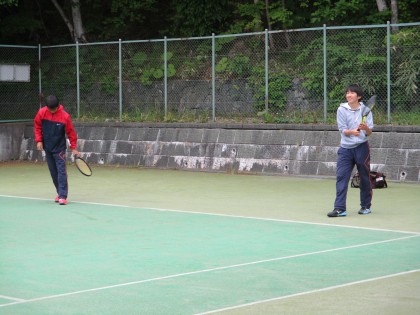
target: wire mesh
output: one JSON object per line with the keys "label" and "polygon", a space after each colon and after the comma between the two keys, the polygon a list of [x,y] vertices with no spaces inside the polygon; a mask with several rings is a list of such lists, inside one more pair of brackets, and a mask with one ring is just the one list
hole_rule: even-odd
{"label": "wire mesh", "polygon": [[240,36],[232,36],[217,38],[215,47],[216,55],[215,65],[216,115],[219,118],[243,118],[256,117],[257,112],[264,108],[265,100],[265,38],[264,34],[260,35]]}
{"label": "wire mesh", "polygon": [[80,115],[87,119],[100,120],[115,119],[119,117],[120,110],[119,101],[119,48],[118,44],[105,44],[103,45],[80,45],[79,50],[80,74]]}
{"label": "wire mesh", "polygon": [[168,121],[176,119],[181,121],[193,119],[207,122],[211,118],[212,108],[212,43],[211,39],[192,39],[184,40],[168,41],[167,46],[168,89],[167,116]]}
{"label": "wire mesh", "polygon": [[164,100],[164,47],[163,42],[139,42],[135,43],[130,43],[122,44],[122,89],[123,115],[123,120],[146,121],[162,121],[165,115]]}
{"label": "wire mesh", "polygon": [[74,117],[77,117],[77,77],[76,48],[72,46],[67,46],[65,47],[48,47],[42,49],[41,60],[41,71],[42,93],[45,97],[49,95],[56,95],[66,111]]}
{"label": "wire mesh", "polygon": [[269,95],[270,111],[274,116],[275,122],[293,122],[297,123],[312,122],[318,122],[323,120],[324,97],[323,86],[323,30],[316,31],[294,32],[280,32],[269,35]]}
{"label": "wire mesh", "polygon": [[420,70],[420,22],[407,25],[388,25],[344,27],[334,27],[216,36],[212,37],[67,45],[41,48],[41,87],[38,83],[38,47],[10,46],[0,46],[0,65],[15,64],[30,64],[30,82],[18,82],[0,81],[2,96],[0,111],[0,120],[32,119],[38,108],[38,92],[40,87],[45,95],[56,94],[71,115],[82,120],[163,121],[195,121],[206,122],[213,119],[213,109],[216,120],[234,120],[279,123],[312,123],[325,122],[334,123],[336,110],[339,104],[344,101],[344,88],[351,83],[358,83],[365,89],[366,99],[376,93],[375,124],[420,124],[420,102],[417,96]]}
{"label": "wire mesh", "polygon": [[402,124],[415,124],[420,125],[420,122],[415,118],[420,116],[420,100],[418,96],[418,92],[420,72],[420,34],[419,27],[401,26],[397,33],[392,34],[390,38],[390,51],[391,87],[390,100],[391,106],[390,110],[391,114],[391,122]]}
{"label": "wire mesh", "polygon": [[340,103],[345,101],[345,88],[350,84],[357,84],[363,87],[365,93],[364,100],[366,100],[373,95],[377,95],[377,102],[375,110],[375,123],[377,123],[380,116],[386,120],[387,98],[387,54],[386,40],[387,32],[385,28],[377,29],[344,29],[332,30],[327,32],[327,75],[328,105],[328,113],[335,117],[336,110]]}
{"label": "wire mesh", "polygon": [[5,79],[0,80],[0,89],[1,93],[0,104],[0,120],[8,120],[33,119],[39,107],[39,101],[38,97],[39,93],[39,50],[37,46],[32,48],[12,47],[0,47],[0,65],[6,65],[10,66],[19,65],[28,65],[30,70],[30,75],[29,82],[20,82],[8,80],[7,75]]}

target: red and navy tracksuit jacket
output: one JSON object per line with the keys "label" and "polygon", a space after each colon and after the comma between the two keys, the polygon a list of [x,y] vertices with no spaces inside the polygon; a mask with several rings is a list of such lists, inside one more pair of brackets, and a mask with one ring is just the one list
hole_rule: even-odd
{"label": "red and navy tracksuit jacket", "polygon": [[74,129],[70,115],[64,110],[63,105],[60,104],[55,113],[50,112],[47,106],[44,107],[39,110],[34,120],[34,125],[35,139],[36,143],[43,142],[44,149],[46,153],[58,153],[66,150],[66,133],[70,143],[70,149],[76,149],[77,145],[77,135]]}

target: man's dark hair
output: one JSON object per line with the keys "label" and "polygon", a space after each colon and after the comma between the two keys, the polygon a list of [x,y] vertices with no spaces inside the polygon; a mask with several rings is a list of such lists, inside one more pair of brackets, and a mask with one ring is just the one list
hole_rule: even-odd
{"label": "man's dark hair", "polygon": [[49,95],[51,96],[47,96],[45,100],[45,103],[48,108],[51,109],[57,108],[59,105],[59,101],[57,97],[53,95]]}
{"label": "man's dark hair", "polygon": [[349,92],[355,92],[358,96],[362,97],[359,99],[362,100],[364,95],[364,93],[363,89],[359,86],[355,84],[352,84],[348,86],[345,92],[351,91]]}

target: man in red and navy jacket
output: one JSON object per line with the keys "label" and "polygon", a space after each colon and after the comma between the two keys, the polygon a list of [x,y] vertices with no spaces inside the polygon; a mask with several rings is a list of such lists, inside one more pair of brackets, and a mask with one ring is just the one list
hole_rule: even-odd
{"label": "man in red and navy jacket", "polygon": [[77,135],[74,129],[70,115],[64,110],[63,105],[59,104],[58,97],[51,95],[46,98],[44,107],[39,110],[34,120],[35,141],[36,141],[38,150],[44,150],[49,170],[58,195],[56,196],[55,201],[62,205],[67,205],[68,187],[66,165],[66,151],[67,147],[66,136],[68,137],[73,155],[81,155],[77,149]]}

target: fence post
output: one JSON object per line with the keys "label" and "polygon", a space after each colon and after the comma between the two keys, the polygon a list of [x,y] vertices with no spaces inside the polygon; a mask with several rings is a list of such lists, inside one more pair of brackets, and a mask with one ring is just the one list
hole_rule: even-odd
{"label": "fence post", "polygon": [[167,84],[167,36],[165,36],[164,39],[164,115],[165,121],[167,118],[168,102],[167,91],[168,93]]}
{"label": "fence post", "polygon": [[214,121],[216,120],[215,113],[215,35],[216,34],[212,33],[212,120]]}
{"label": "fence post", "polygon": [[327,39],[327,33],[326,24],[323,24],[323,59],[324,59],[323,63],[324,69],[323,68],[324,78],[324,123],[328,122],[327,121],[327,106],[328,102],[327,93],[327,42],[326,37]]}
{"label": "fence post", "polygon": [[268,115],[268,108],[269,92],[268,79],[269,81],[268,66],[269,51],[268,36],[268,29],[265,29],[265,111]]}
{"label": "fence post", "polygon": [[80,72],[79,53],[79,44],[77,40],[76,43],[76,73],[77,91],[77,118],[80,118]]}
{"label": "fence post", "polygon": [[119,109],[120,121],[122,121],[122,42],[120,38],[119,40]]}
{"label": "fence post", "polygon": [[39,75],[39,108],[43,107],[42,106],[41,93],[42,95],[42,84],[41,67],[41,44],[39,44],[38,47],[38,59]]}
{"label": "fence post", "polygon": [[391,110],[390,112],[391,106],[391,64],[390,66],[391,60],[391,53],[390,46],[391,48],[390,39],[390,23],[391,22],[387,21],[387,122],[390,123],[391,119]]}

